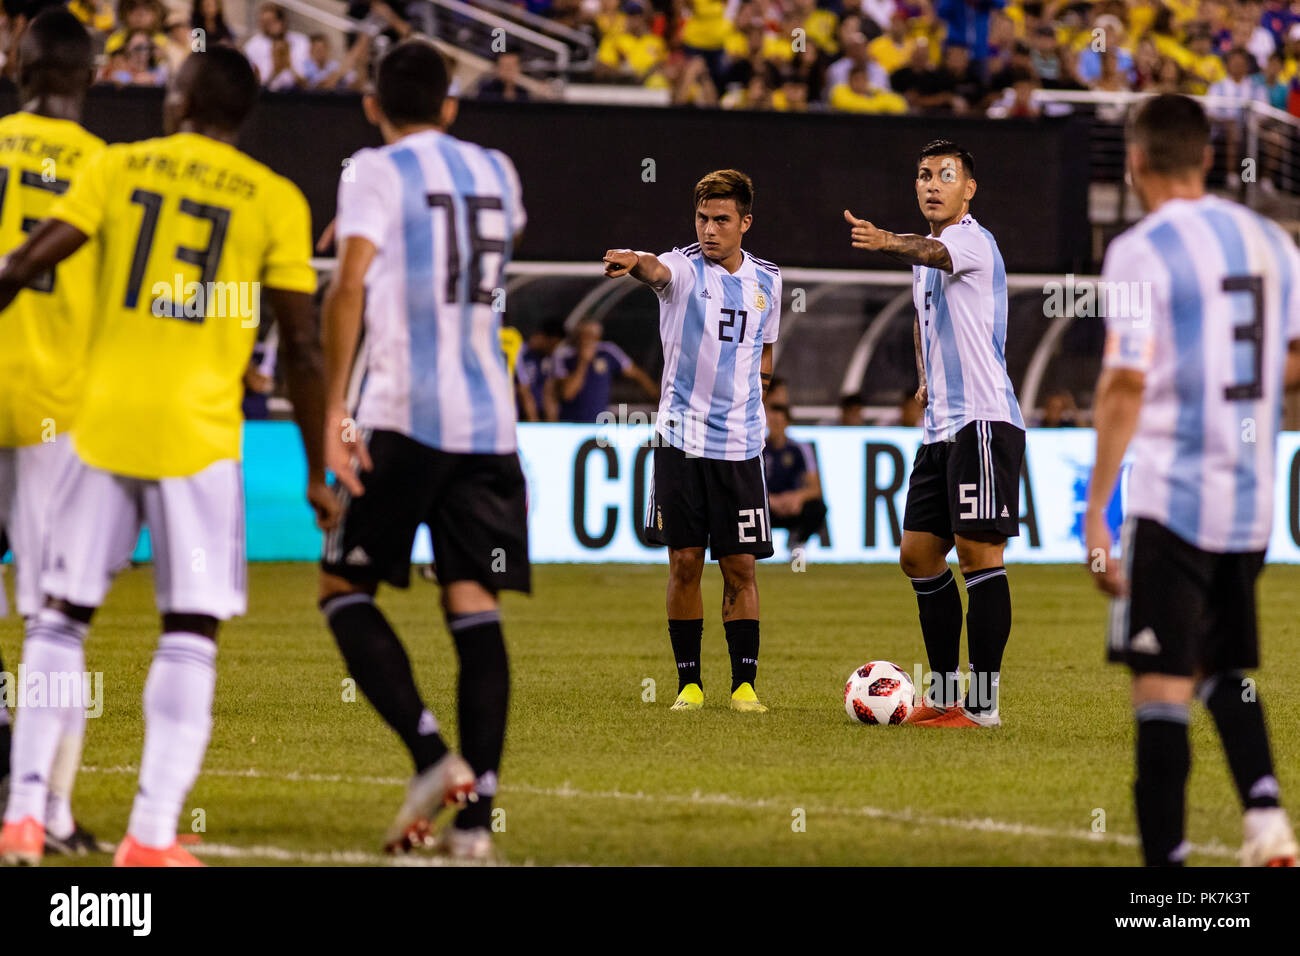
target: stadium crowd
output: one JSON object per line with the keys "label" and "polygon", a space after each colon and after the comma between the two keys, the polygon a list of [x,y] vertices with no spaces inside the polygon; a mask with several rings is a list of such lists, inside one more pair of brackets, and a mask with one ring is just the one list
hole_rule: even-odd
{"label": "stadium crowd", "polygon": [[597,79],[669,89],[673,104],[703,107],[1023,117],[1038,115],[1035,89],[1204,93],[1240,100],[1256,100],[1300,116],[1300,2],[1273,0],[1106,0],[1095,2],[1017,0],[512,0],[516,5],[597,37]]}
{"label": "stadium crowd", "polygon": [[123,86],[161,86],[191,52],[218,45],[239,47],[252,63],[264,87],[275,90],[341,91],[359,88],[378,47],[404,38],[416,31],[406,18],[405,0],[351,0],[345,13],[357,23],[358,29],[344,38],[346,49],[336,49],[336,42],[327,32],[304,33],[291,29],[284,8],[267,1],[256,7],[256,29],[241,35],[221,0],[23,0],[6,0],[0,24],[0,53],[3,57],[2,74],[12,80],[17,58],[12,44],[23,24],[47,6],[67,6],[88,29],[101,52],[97,82]]}

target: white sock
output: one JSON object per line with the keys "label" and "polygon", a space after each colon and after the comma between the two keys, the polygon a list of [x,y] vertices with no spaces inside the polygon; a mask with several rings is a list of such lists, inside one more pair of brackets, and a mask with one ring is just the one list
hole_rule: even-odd
{"label": "white sock", "polygon": [[215,670],[216,644],[212,640],[190,633],[167,633],[162,636],[153,660],[144,690],[145,737],[139,782],[127,833],[148,847],[165,848],[175,843],[177,822],[183,804],[199,773],[210,735],[216,674]]}
{"label": "white sock", "polygon": [[47,832],[61,839],[65,839],[72,835],[76,827],[70,804],[70,796],[80,763],[84,736],[85,712],[83,708],[78,714],[69,716],[71,727],[65,727],[57,747],[49,778],[45,821]]}
{"label": "white sock", "polygon": [[10,795],[4,818],[9,823],[29,816],[45,823],[50,775],[60,738],[74,719],[84,719],[84,656],[83,643],[88,627],[46,607],[29,619],[23,649],[22,671],[27,685],[16,687],[20,713],[14,727],[11,755]]}

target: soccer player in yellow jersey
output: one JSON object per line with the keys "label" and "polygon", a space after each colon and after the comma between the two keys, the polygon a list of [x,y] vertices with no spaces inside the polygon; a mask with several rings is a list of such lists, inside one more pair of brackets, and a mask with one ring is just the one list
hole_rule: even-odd
{"label": "soccer player in yellow jersey", "polygon": [[[114,857],[116,865],[200,865],[176,840],[177,817],[200,768],[210,733],[218,624],[246,610],[240,415],[241,381],[256,337],[259,295],[265,295],[280,325],[281,359],[306,451],[309,500],[326,528],[337,519],[338,506],[324,476],[322,362],[313,322],[309,211],[299,189],[235,149],[239,128],[255,103],[259,88],[251,66],[238,50],[216,47],[188,58],[173,77],[164,100],[165,138],[107,147],[87,168],[27,241],[0,264],[0,310],[8,306],[23,285],[97,236],[102,248],[94,299],[101,321],[91,345],[82,402],[72,443],[77,457],[56,489],[41,583],[47,603],[27,628],[27,671],[82,672],[86,629],[144,524],[150,528],[162,633],[144,689],[145,738],[138,789],[127,832]],[[28,708],[15,728],[12,780],[0,841],[0,855],[11,862],[39,862],[46,790],[56,737],[54,708]]]}
{"label": "soccer player in yellow jersey", "polygon": [[[29,619],[41,608],[40,570],[42,546],[53,487],[73,457],[69,436],[81,391],[85,358],[93,316],[93,286],[99,243],[90,242],[52,271],[38,277],[17,295],[0,332],[0,486],[0,529],[6,529],[15,559],[17,613]],[[92,40],[78,19],[64,8],[51,8],[34,18],[22,35],[19,52],[20,111],[0,119],[0,252],[12,251],[105,146],[79,125],[85,93],[93,78]],[[99,848],[92,835],[74,823],[69,798],[79,761],[85,725],[85,706],[67,710],[50,779],[46,812],[46,851],[80,855]],[[9,776],[10,730],[8,709],[0,705],[0,781]]]}

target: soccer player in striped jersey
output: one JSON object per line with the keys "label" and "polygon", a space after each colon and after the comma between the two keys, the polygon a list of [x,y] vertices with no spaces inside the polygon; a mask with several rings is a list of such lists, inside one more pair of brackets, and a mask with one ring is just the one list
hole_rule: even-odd
{"label": "soccer player in striped jersey", "polygon": [[[925,726],[967,728],[1000,725],[998,698],[1001,664],[1011,625],[1011,603],[1003,556],[1007,537],[1019,534],[1019,488],[1025,442],[1024,424],[1006,368],[1004,350],[1007,327],[1006,271],[995,239],[968,211],[977,188],[972,155],[954,142],[938,140],[921,149],[915,186],[919,207],[931,230],[929,236],[891,234],[845,211],[854,248],[879,251],[913,267],[914,329],[920,385],[916,398],[925,407],[924,436],[911,470],[899,562],[914,586],[931,675],[924,706],[917,707],[909,721]],[[959,660],[963,606],[946,557],[955,545],[966,587],[970,684],[964,702],[959,702]]]}
{"label": "soccer player in striped jersey", "polygon": [[[234,49],[215,47],[183,61],[163,100],[166,137],[106,147],[77,177],[25,243],[6,257],[0,269],[0,308],[6,308],[23,287],[97,237],[101,252],[93,295],[101,320],[91,341],[84,388],[72,439],[75,456],[53,494],[41,581],[45,606],[28,623],[24,657],[28,673],[84,673],[84,639],[116,573],[128,560],[144,524],[150,529],[162,632],[144,688],[145,737],[137,790],[126,836],[113,859],[121,866],[199,866],[175,838],[179,813],[201,767],[211,731],[218,624],[245,611],[247,602],[240,456],[242,379],[256,338],[258,292],[264,291],[281,327],[281,358],[308,459],[308,496],[324,525],[337,515],[337,503],[325,480],[322,448],[324,403],[311,299],[316,277],[310,263],[310,220],[306,199],[294,185],[236,149],[240,127],[257,100],[258,83],[245,57]],[[68,701],[24,709],[15,729],[11,787],[0,841],[0,855],[17,862],[39,863],[48,781]]]}
{"label": "soccer player in striped jersey", "polygon": [[[7,319],[0,319],[0,437],[0,529],[8,529],[16,565],[17,611],[25,620],[41,610],[41,555],[53,489],[74,455],[69,435],[84,379],[84,366],[94,318],[94,279],[99,243],[92,242],[18,294]],[[19,100],[26,108],[0,120],[0,250],[18,248],[32,228],[105,145],[79,125],[85,93],[94,77],[93,42],[80,21],[63,7],[44,10],[27,26],[20,41]],[[70,794],[79,762],[85,726],[85,709],[68,709],[50,779],[46,812],[45,851],[80,855],[100,849],[92,835],[75,824],[70,807]],[[8,710],[0,704],[0,781],[9,773],[10,730]]]}
{"label": "soccer player in striped jersey", "polygon": [[680,691],[672,709],[693,710],[704,706],[700,663],[704,611],[700,587],[707,546],[718,562],[724,581],[722,615],[732,666],[731,707],[743,711],[765,711],[754,690],[759,646],[759,607],[754,561],[774,554],[761,455],[765,432],[764,394],[770,381],[781,312],[782,280],[778,267],[743,250],[740,242],[752,223],[753,183],[744,173],[730,169],[711,172],[693,190],[697,243],[659,255],[625,249],[607,251],[604,260],[607,277],[630,276],[650,286],[660,299],[660,327],[664,361],[651,491],[646,514],[646,539],[668,546],[670,564],[667,600],[669,634],[677,664]]}
{"label": "soccer player in striped jersey", "polygon": [[[379,127],[386,146],[357,152],[340,180],[337,209],[338,265],[323,306],[329,406],[326,453],[344,503],[344,520],[324,541],[320,595],[322,609],[352,677],[410,752],[415,770],[404,801],[385,837],[385,848],[398,852],[430,841],[429,820],[445,804],[466,804],[436,840],[452,856],[471,859],[491,856],[492,803],[505,739],[509,678],[497,593],[530,590],[525,483],[517,454],[514,390],[499,337],[500,314],[494,306],[513,244],[526,223],[518,177],[508,157],[447,135],[455,102],[447,98],[448,74],[439,52],[425,41],[413,40],[394,47],[379,65],[376,93],[363,101],[367,117]],[[413,540],[420,523],[429,527],[445,616],[459,658],[458,711],[462,757],[448,750],[432,711],[421,700],[403,644],[373,600],[380,582],[408,587]],[[364,379],[356,412],[347,408],[347,390],[362,325],[366,339]]]}
{"label": "soccer player in striped jersey", "polygon": [[[1280,800],[1262,706],[1245,669],[1259,666],[1255,588],[1272,528],[1276,444],[1284,388],[1300,386],[1300,253],[1279,225],[1239,205],[1205,194],[1205,174],[1212,160],[1209,123],[1200,105],[1188,97],[1162,94],[1134,109],[1127,131],[1127,169],[1147,216],[1109,244],[1101,280],[1108,304],[1106,348],[1093,411],[1097,445],[1085,521],[1089,565],[1098,586],[1113,598],[1108,641],[1109,659],[1130,666],[1136,725],[1135,802],[1145,862],[1155,866],[1180,865],[1184,859],[1185,788],[1190,766],[1189,705],[1194,692],[1205,704],[1216,724],[1244,811],[1243,865],[1294,865],[1298,847]],[[1105,515],[1129,446],[1134,460],[1127,482],[1121,561],[1110,560],[1111,536]]]}

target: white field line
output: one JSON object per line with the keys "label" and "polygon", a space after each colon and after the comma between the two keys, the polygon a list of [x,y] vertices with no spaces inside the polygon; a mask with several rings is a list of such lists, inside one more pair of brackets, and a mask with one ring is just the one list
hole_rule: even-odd
{"label": "white field line", "polygon": [[[1044,839],[1064,839],[1129,847],[1140,846],[1137,836],[1126,834],[1097,833],[1086,829],[1065,829],[986,818],[943,817],[913,812],[909,809],[894,810],[868,806],[851,807],[835,806],[824,807],[804,806],[805,814],[865,818],[911,825],[920,828],[926,827]],[[784,813],[793,808],[789,800],[781,801],[765,798],[745,798],[723,793],[657,794],[617,790],[589,791],[574,789],[566,783],[558,787],[543,788],[524,784],[503,785],[500,791],[548,798],[625,801],[676,805],[733,807],[739,809],[779,810]],[[270,773],[250,768],[243,770],[203,769],[202,774],[219,777],[263,779],[287,782],[360,784],[386,786],[405,786],[408,781],[404,778],[305,773]],[[1208,844],[1192,844],[1190,852],[1220,858],[1236,858],[1235,850],[1216,841]],[[131,766],[83,767],[81,773],[135,774],[139,768]],[[359,857],[391,862],[392,858],[358,852]],[[297,854],[301,856],[329,857],[336,854]],[[262,848],[270,851],[292,853],[274,848]],[[233,847],[229,850],[259,849]],[[332,862],[322,858],[319,863]]]}
{"label": "white field line", "polygon": [[281,863],[293,863],[318,866],[326,865],[419,867],[467,867],[512,865],[507,863],[463,862],[447,858],[419,854],[391,855],[353,851],[338,851],[320,852],[291,850],[275,846],[238,846],[221,844],[201,843],[187,848],[199,857],[254,860]]}

